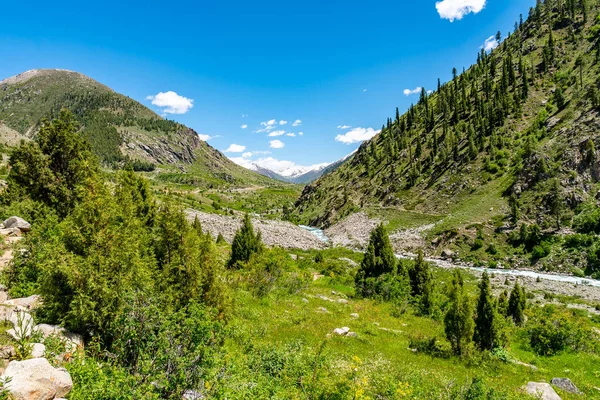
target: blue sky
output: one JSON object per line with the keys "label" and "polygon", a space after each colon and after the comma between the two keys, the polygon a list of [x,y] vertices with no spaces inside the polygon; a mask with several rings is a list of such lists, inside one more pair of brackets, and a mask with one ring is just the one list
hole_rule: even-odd
{"label": "blue sky", "polygon": [[26,3],[5,2],[0,30],[0,79],[34,68],[63,68],[81,72],[194,129],[217,148],[239,162],[246,163],[262,159],[264,165],[278,171],[296,165],[309,165],[334,161],[355,150],[363,139],[375,133],[398,106],[402,111],[418,99],[418,95],[405,95],[403,91],[422,87],[434,89],[438,78],[449,80],[453,67],[468,67],[485,41],[499,30],[504,34],[511,30],[520,13],[526,15],[536,0],[504,0],[330,1],[193,1],[161,2],[153,1],[53,2],[32,0]]}

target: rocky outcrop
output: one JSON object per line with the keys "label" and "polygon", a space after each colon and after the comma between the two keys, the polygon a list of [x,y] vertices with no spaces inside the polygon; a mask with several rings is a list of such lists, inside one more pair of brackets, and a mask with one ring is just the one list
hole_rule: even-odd
{"label": "rocky outcrop", "polygon": [[525,392],[534,397],[543,400],[561,400],[561,398],[555,391],[550,384],[546,383],[533,382],[529,382],[524,388]]}
{"label": "rocky outcrop", "polygon": [[57,336],[65,343],[67,352],[72,352],[79,348],[84,347],[83,336],[70,332],[63,328],[58,326],[45,324],[39,324],[34,327],[35,331],[40,333],[44,339],[50,336]]}
{"label": "rocky outcrop", "polygon": [[12,361],[8,366],[2,377],[2,378],[11,380],[6,386],[12,396],[15,400],[49,400],[63,397],[67,395],[73,387],[73,383],[70,374],[64,369],[55,368],[44,358],[35,358],[30,360],[20,361]]}
{"label": "rocky outcrop", "polygon": [[554,378],[551,380],[551,384],[565,392],[567,392],[577,394],[582,394],[582,393],[569,378]]}

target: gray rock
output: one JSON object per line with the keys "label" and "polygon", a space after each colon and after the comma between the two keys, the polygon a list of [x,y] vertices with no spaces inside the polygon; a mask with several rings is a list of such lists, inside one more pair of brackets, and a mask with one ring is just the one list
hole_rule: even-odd
{"label": "gray rock", "polygon": [[44,339],[52,335],[58,336],[60,338],[65,342],[67,351],[73,351],[84,346],[83,336],[70,332],[63,328],[59,326],[44,324],[39,324],[34,327],[34,330],[41,333],[41,334]]}
{"label": "gray rock", "polygon": [[551,380],[551,384],[562,390],[566,392],[578,394],[582,394],[582,393],[574,384],[570,379],[566,378],[554,378]]}
{"label": "gray rock", "polygon": [[45,345],[39,343],[35,343],[32,348],[31,355],[32,358],[43,358],[45,353],[46,348]]}
{"label": "gray rock", "polygon": [[27,232],[31,230],[31,226],[30,223],[19,217],[15,216],[13,216],[4,221],[4,225],[5,229],[16,228],[17,228],[23,232]]}
{"label": "gray rock", "polygon": [[45,358],[36,358],[23,361],[12,361],[8,366],[2,377],[12,379],[7,385],[8,390],[15,400],[48,400],[66,396],[72,388],[73,384],[70,374],[64,369],[53,368]]}
{"label": "gray rock", "polygon": [[13,329],[6,332],[10,334],[17,340],[31,336],[33,329],[35,325],[32,316],[28,313],[24,311],[15,310],[11,310],[6,316],[6,320],[13,324]]}
{"label": "gray rock", "polygon": [[23,308],[24,309],[30,309],[34,308],[40,304],[40,296],[36,295],[33,295],[28,297],[24,298],[11,299],[4,302],[4,304],[11,305]]}
{"label": "gray rock", "polygon": [[3,345],[1,346],[0,347],[0,359],[8,359],[13,358],[16,354],[16,352],[14,346],[10,345]]}
{"label": "gray rock", "polygon": [[530,382],[523,388],[527,393],[533,396],[537,396],[540,400],[561,400],[560,396],[557,394],[550,384],[546,383]]}
{"label": "gray rock", "polygon": [[455,253],[453,251],[446,249],[444,249],[441,254],[442,257],[446,259],[452,259],[455,257]]}
{"label": "gray rock", "polygon": [[355,319],[359,318],[359,314],[357,313],[353,313],[349,315],[351,316],[350,317]]}
{"label": "gray rock", "polygon": [[350,332],[350,328],[346,327],[342,327],[344,328],[338,328],[334,329],[333,333],[334,333],[340,336],[345,336]]}
{"label": "gray rock", "polygon": [[354,332],[349,332],[345,335],[348,337],[358,337],[358,334]]}

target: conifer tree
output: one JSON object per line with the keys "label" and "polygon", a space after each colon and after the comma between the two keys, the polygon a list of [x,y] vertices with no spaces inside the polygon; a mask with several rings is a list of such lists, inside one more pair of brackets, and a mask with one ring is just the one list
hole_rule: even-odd
{"label": "conifer tree", "polygon": [[499,346],[498,318],[496,306],[495,302],[492,296],[489,277],[486,271],[484,272],[479,286],[479,296],[476,309],[475,328],[473,340],[481,350],[490,350]]}
{"label": "conifer tree", "polygon": [[508,314],[508,307],[509,295],[507,290],[505,289],[500,295],[498,299],[498,305],[497,310],[498,308],[498,314],[505,316],[509,315]]}
{"label": "conifer tree", "polygon": [[507,316],[510,316],[514,322],[518,326],[522,326],[525,320],[524,311],[526,307],[526,296],[523,288],[522,288],[517,281],[510,294],[507,310]]}
{"label": "conifer tree", "polygon": [[462,275],[459,270],[455,270],[448,295],[449,299],[449,305],[444,320],[444,324],[446,337],[451,344],[454,354],[461,356],[465,348],[472,340],[474,331],[473,310],[469,298],[464,289],[464,283]]}
{"label": "conifer tree", "polygon": [[389,237],[384,225],[380,224],[371,232],[369,244],[362,260],[357,277],[366,278],[377,277],[386,273],[396,273],[397,261],[390,242]]}
{"label": "conifer tree", "polygon": [[255,233],[249,214],[246,214],[241,227],[236,233],[233,240],[231,256],[227,264],[229,268],[238,267],[240,263],[244,263],[249,261],[253,254],[261,252],[263,248],[261,233]]}
{"label": "conifer tree", "polygon": [[409,271],[409,276],[411,287],[411,293],[414,298],[421,313],[425,315],[429,315],[433,308],[433,294],[434,286],[433,277],[428,264],[424,259],[423,253],[421,249],[419,249],[415,263]]}

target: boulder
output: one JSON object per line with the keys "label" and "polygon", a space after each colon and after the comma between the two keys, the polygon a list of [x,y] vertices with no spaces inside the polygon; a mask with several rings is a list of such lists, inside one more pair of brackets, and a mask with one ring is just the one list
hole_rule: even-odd
{"label": "boulder", "polygon": [[13,324],[13,329],[9,329],[7,332],[17,339],[17,340],[28,337],[33,333],[34,323],[33,317],[28,313],[24,311],[12,310],[6,314],[5,319]]}
{"label": "boulder", "polygon": [[550,384],[546,383],[530,382],[523,388],[527,393],[542,400],[562,400],[555,391]]}
{"label": "boulder", "polygon": [[34,331],[40,332],[44,339],[52,335],[57,336],[63,340],[66,344],[67,351],[72,352],[76,350],[84,345],[83,337],[81,335],[73,333],[68,331],[64,328],[59,326],[44,324],[39,324],[34,327]]}
{"label": "boulder", "polygon": [[31,357],[34,358],[43,358],[45,353],[46,348],[44,344],[36,343],[34,343],[31,352]]}
{"label": "boulder", "polygon": [[9,218],[3,223],[5,229],[17,228],[21,231],[23,232],[27,232],[31,230],[31,226],[28,222],[21,218],[16,216],[14,216]]}
{"label": "boulder", "polygon": [[560,389],[566,392],[577,394],[582,394],[582,393],[574,384],[570,379],[566,378],[554,378],[551,380],[551,384]]}
{"label": "boulder", "polygon": [[10,345],[3,345],[1,346],[0,347],[0,359],[11,359],[11,358],[15,357],[16,353],[14,346]]}
{"label": "boulder", "polygon": [[31,309],[37,307],[40,303],[40,296],[37,295],[34,295],[24,298],[11,299],[4,302],[4,304],[9,305],[11,305],[19,307],[23,309]]}
{"label": "boulder", "polygon": [[357,313],[354,313],[350,314],[350,317],[354,319],[355,319],[359,318],[359,314]]}
{"label": "boulder", "polygon": [[444,249],[441,254],[442,258],[447,259],[452,259],[455,257],[455,253],[453,251],[446,249]]}
{"label": "boulder", "polygon": [[45,358],[36,358],[23,361],[12,361],[8,366],[2,377],[12,379],[6,386],[12,396],[16,400],[48,400],[66,396],[72,388],[73,384],[70,374],[64,369],[53,368]]}

